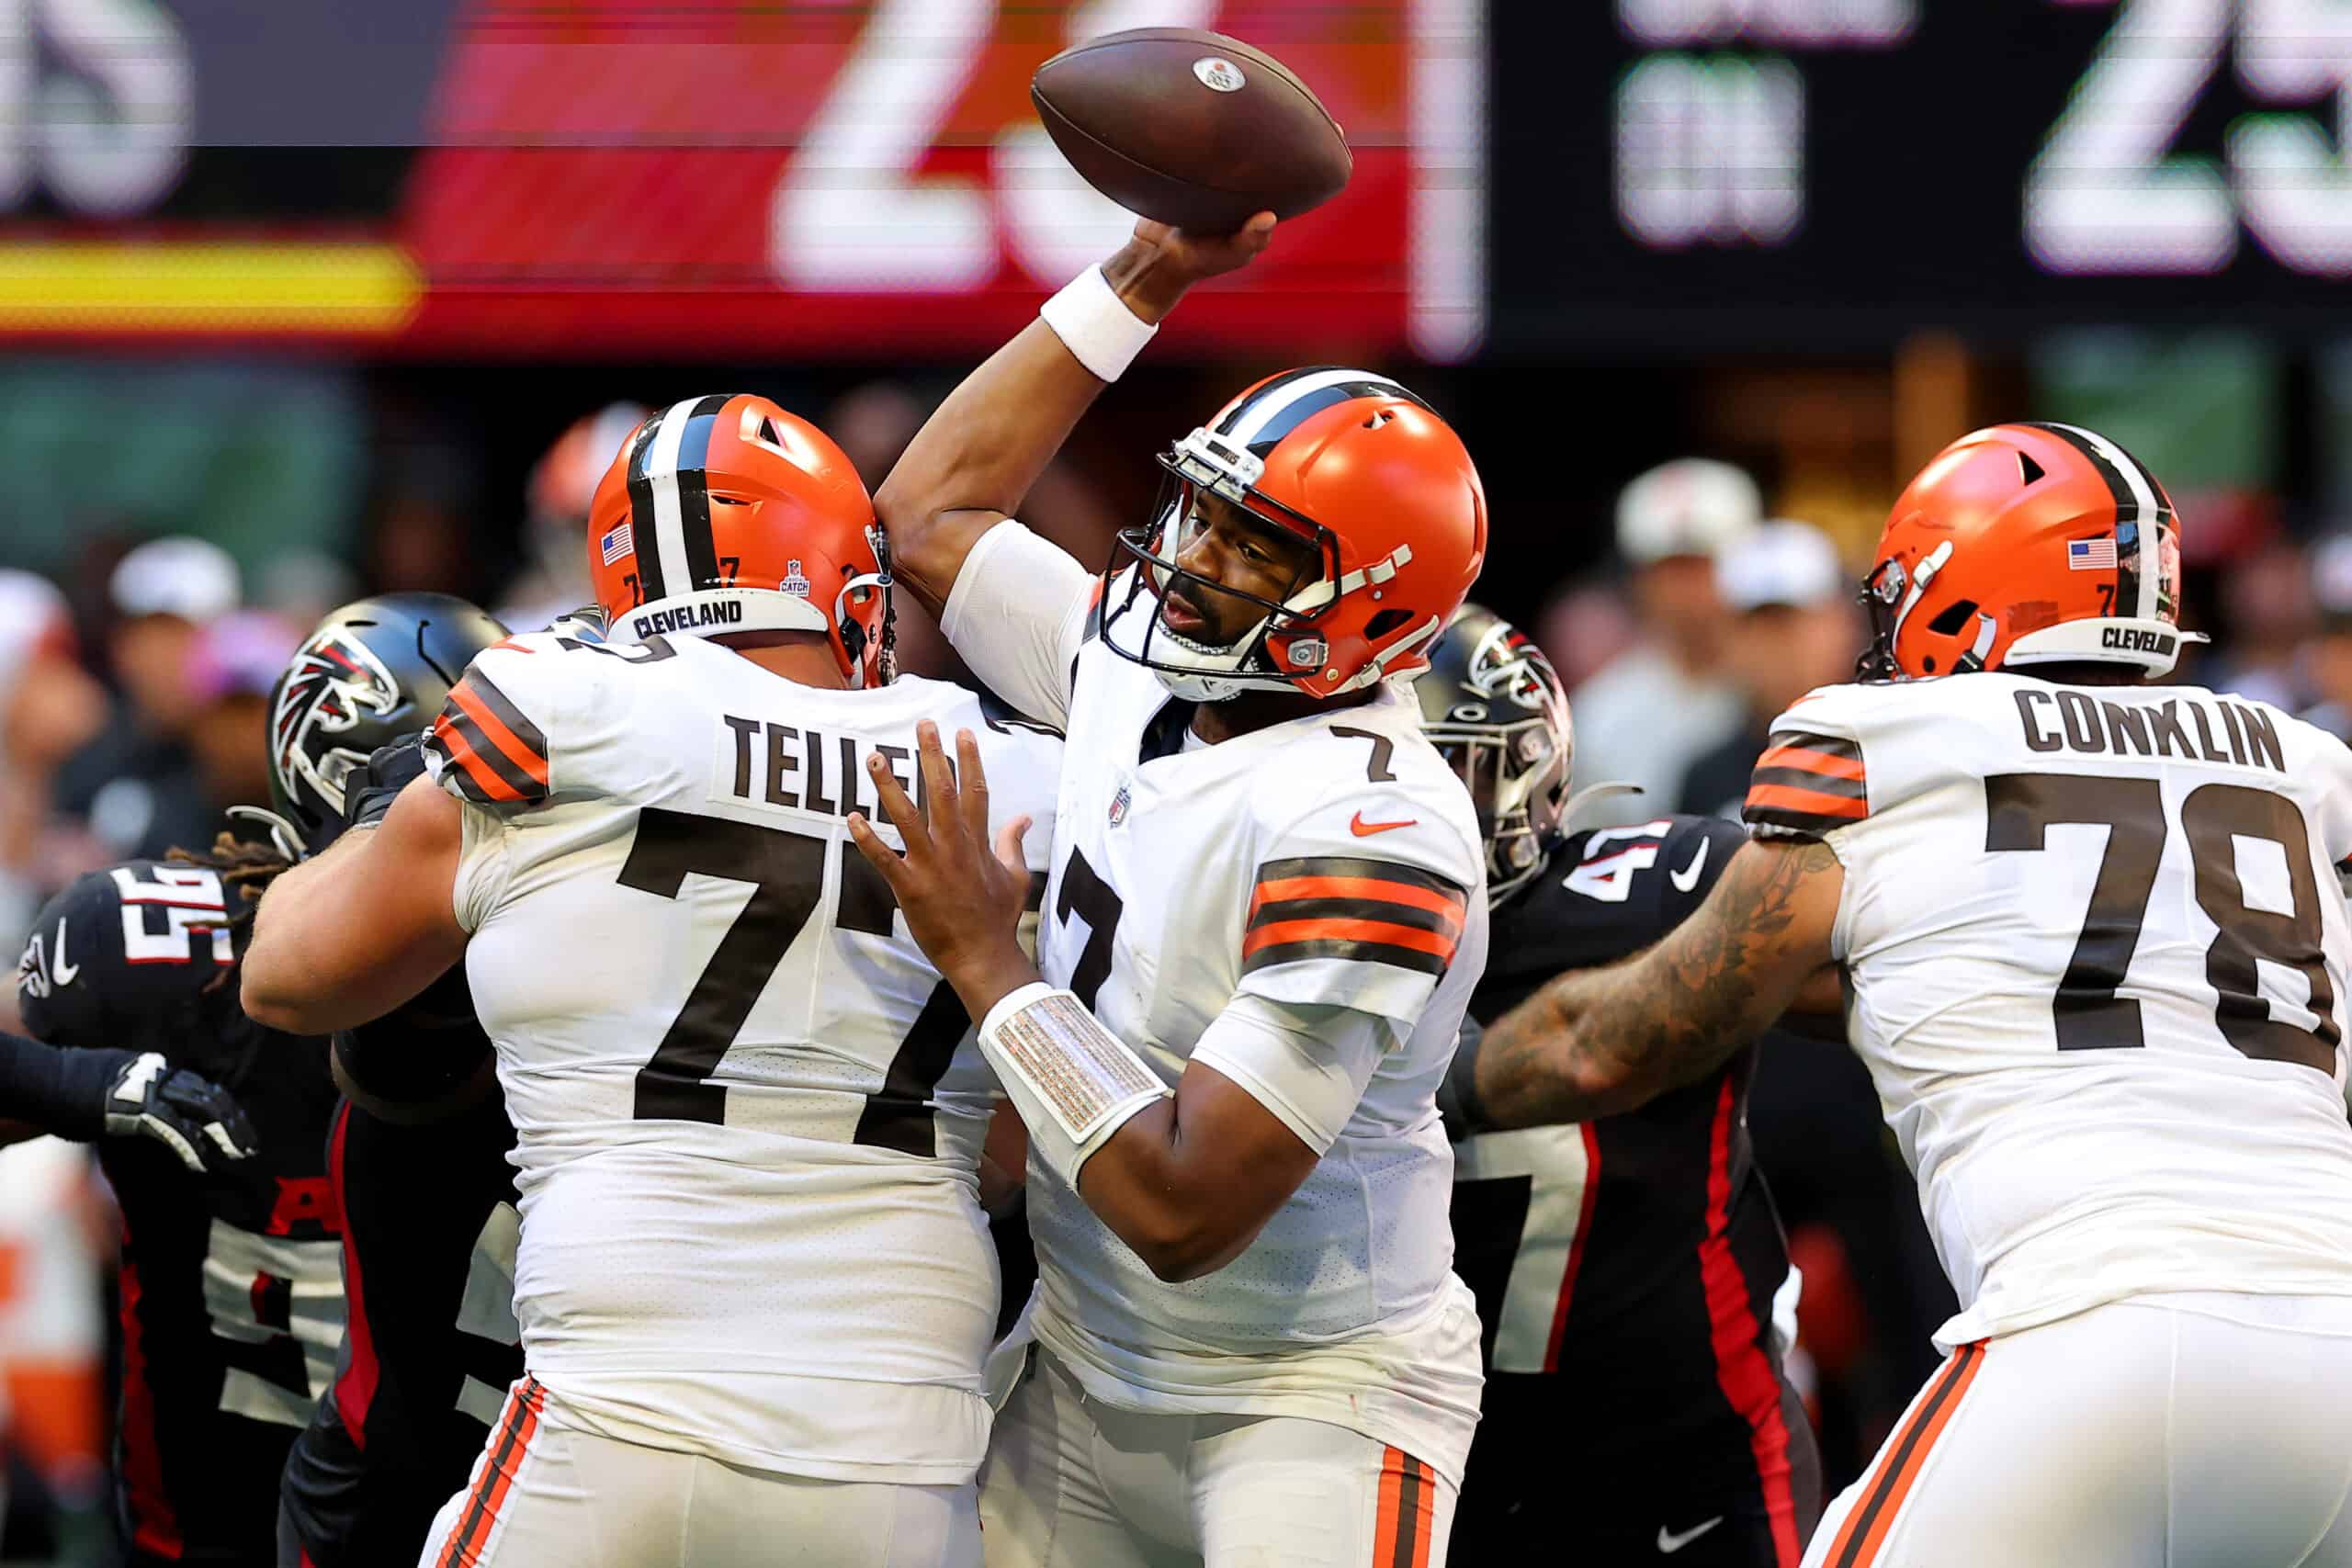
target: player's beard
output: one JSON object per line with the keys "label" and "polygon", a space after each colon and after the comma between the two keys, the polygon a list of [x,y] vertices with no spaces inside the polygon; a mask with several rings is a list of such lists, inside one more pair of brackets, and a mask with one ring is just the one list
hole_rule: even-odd
{"label": "player's beard", "polygon": [[1196,615],[1202,612],[1201,588],[1170,573],[1170,580],[1148,594],[1140,594],[1109,615],[1104,625],[1104,639],[1113,649],[1152,668],[1169,692],[1180,699],[1199,703],[1222,703],[1263,682],[1238,678],[1246,649],[1257,641],[1262,620],[1245,628],[1238,637],[1222,645],[1209,644],[1177,629],[1166,617],[1165,605],[1171,597]]}
{"label": "player's beard", "polygon": [[1166,615],[1166,606],[1172,604],[1179,607],[1204,631],[1212,629],[1212,622],[1201,592],[1187,579],[1178,579],[1169,582],[1160,592],[1162,604],[1161,626],[1164,632],[1194,651],[1208,653],[1231,653],[1235,648],[1235,641],[1213,642],[1179,629]]}

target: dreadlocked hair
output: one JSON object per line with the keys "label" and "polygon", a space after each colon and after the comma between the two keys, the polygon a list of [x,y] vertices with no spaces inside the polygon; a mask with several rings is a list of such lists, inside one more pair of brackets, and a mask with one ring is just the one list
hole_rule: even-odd
{"label": "dreadlocked hair", "polygon": [[[206,867],[220,873],[224,890],[241,897],[243,906],[228,921],[233,947],[242,947],[241,937],[255,918],[257,907],[270,882],[295,863],[273,847],[244,840],[225,830],[218,835],[209,854],[175,847],[166,851],[166,863]],[[204,988],[213,990],[225,983],[235,969],[223,968]]]}

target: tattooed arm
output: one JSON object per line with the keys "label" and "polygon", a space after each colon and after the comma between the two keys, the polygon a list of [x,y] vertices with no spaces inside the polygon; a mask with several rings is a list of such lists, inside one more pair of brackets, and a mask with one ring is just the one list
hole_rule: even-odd
{"label": "tattooed arm", "polygon": [[1761,838],[1738,850],[1705,905],[1660,942],[1635,957],[1608,967],[1564,973],[1487,1029],[1474,1068],[1481,1120],[1502,1128],[1581,1121],[1633,1109],[1665,1090],[1702,1078],[1769,1027],[1832,959],[1828,943],[1843,886],[1843,871],[1831,850],[1818,841]]}

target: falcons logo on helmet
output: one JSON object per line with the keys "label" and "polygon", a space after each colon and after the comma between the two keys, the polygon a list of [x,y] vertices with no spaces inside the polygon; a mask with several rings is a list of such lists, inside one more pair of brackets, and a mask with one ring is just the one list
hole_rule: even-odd
{"label": "falcons logo on helmet", "polygon": [[1502,697],[1531,712],[1543,712],[1550,704],[1551,666],[1540,648],[1518,630],[1498,624],[1476,646],[1469,661],[1467,682],[1488,698]]}
{"label": "falcons logo on helmet", "polygon": [[274,755],[279,776],[288,785],[302,780],[338,814],[343,807],[345,782],[352,770],[367,761],[367,751],[334,745],[329,738],[351,730],[366,717],[386,718],[402,705],[401,690],[382,661],[345,627],[323,630],[300,651],[283,682],[272,717]]}

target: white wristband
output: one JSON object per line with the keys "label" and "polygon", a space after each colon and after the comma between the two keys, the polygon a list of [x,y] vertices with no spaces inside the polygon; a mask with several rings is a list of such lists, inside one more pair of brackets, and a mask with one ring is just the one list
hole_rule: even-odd
{"label": "white wristband", "polygon": [[1029,1129],[1032,1150],[1073,1186],[1082,1164],[1134,1114],[1171,1093],[1140,1056],[1101,1024],[1073,993],[1037,982],[1020,987],[992,1007],[978,1032],[979,1043]]}
{"label": "white wristband", "polygon": [[1040,307],[1040,316],[1084,367],[1102,381],[1115,381],[1156,334],[1158,326],[1142,321],[1121,300],[1097,264],[1080,275]]}

